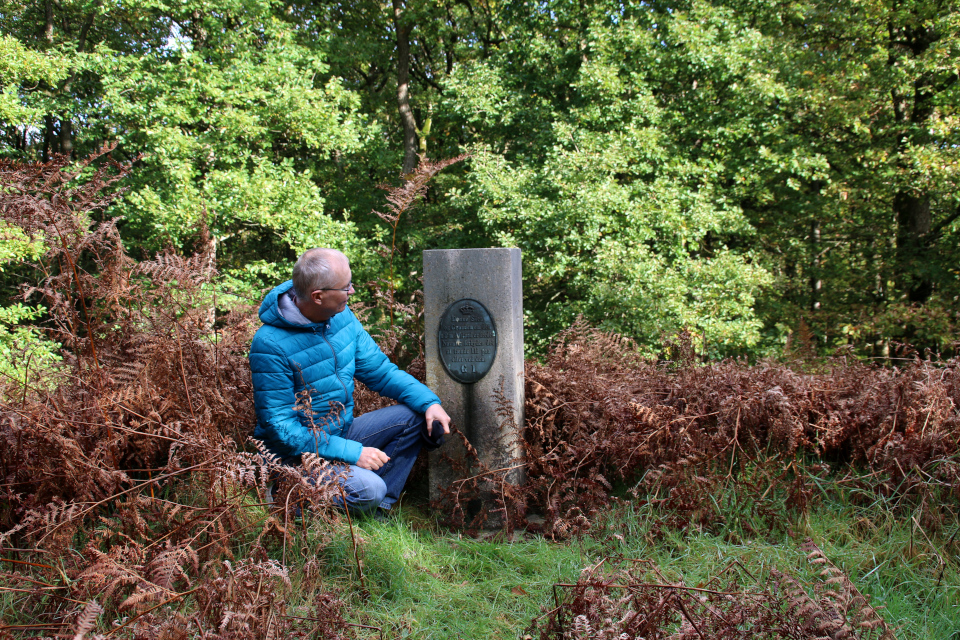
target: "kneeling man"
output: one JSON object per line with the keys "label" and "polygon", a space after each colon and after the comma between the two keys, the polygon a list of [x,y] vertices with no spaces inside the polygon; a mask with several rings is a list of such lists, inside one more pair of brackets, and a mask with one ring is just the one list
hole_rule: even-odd
{"label": "kneeling man", "polygon": [[[348,258],[338,250],[318,248],[309,250],[300,257],[293,270],[293,278],[273,289],[261,304],[259,316],[264,324],[256,333],[249,354],[258,424],[253,435],[285,463],[295,464],[306,451],[350,465],[347,477],[342,483],[350,511],[371,512],[378,507],[387,511],[397,501],[421,447],[436,448],[449,431],[450,419],[434,392],[389,361],[346,305],[354,290]],[[353,418],[354,377],[378,393],[402,403]],[[311,431],[311,418],[295,408],[298,393],[306,390],[310,393],[314,423],[323,428]],[[341,411],[330,414],[331,401],[342,406]]]}

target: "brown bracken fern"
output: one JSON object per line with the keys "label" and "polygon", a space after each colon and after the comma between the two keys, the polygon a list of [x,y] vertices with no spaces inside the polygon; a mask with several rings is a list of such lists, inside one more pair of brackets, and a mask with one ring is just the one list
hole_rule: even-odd
{"label": "brown bracken fern", "polygon": [[[98,222],[96,216],[119,192],[116,187],[131,168],[112,161],[107,148],[72,168],[63,157],[41,164],[0,161],[0,214],[7,223],[17,225],[48,248],[36,266],[38,280],[23,287],[23,297],[48,308],[41,329],[62,345],[65,365],[51,386],[20,380],[0,379],[0,547],[0,590],[23,594],[19,613],[28,631],[58,630],[73,637],[206,638],[305,637],[310,630],[330,638],[351,637],[338,596],[323,587],[317,573],[298,588],[317,595],[304,620],[289,616],[285,604],[292,590],[286,566],[274,556],[284,557],[294,517],[309,508],[320,518],[332,519],[336,468],[309,455],[300,469],[285,466],[256,443],[246,446],[254,419],[246,351],[257,321],[249,309],[221,312],[214,308],[212,260],[207,255],[181,256],[171,251],[138,263],[125,254],[114,220]],[[270,487],[280,487],[270,502]]]}
{"label": "brown bracken fern", "polygon": [[394,261],[397,250],[397,232],[402,216],[412,210],[415,206],[427,193],[430,181],[442,170],[469,157],[467,153],[455,157],[437,161],[431,161],[424,155],[419,156],[417,167],[411,173],[404,176],[401,184],[397,188],[386,185],[380,185],[387,193],[387,212],[373,211],[373,213],[386,222],[391,228],[391,247],[381,247],[382,255],[388,258],[390,267],[387,283],[387,294],[386,307],[389,314],[391,329],[394,325],[395,297],[395,281]]}
{"label": "brown bracken fern", "polygon": [[[902,366],[887,369],[839,356],[815,369],[769,361],[751,365],[734,359],[702,366],[694,362],[647,361],[638,357],[628,338],[600,332],[579,322],[558,337],[544,362],[526,362],[526,400],[522,458],[503,465],[503,469],[484,468],[477,460],[461,477],[474,479],[446,491],[445,510],[456,525],[479,528],[486,514],[464,519],[468,504],[489,491],[507,467],[523,465],[528,482],[501,493],[496,509],[511,513],[512,522],[555,538],[564,538],[589,529],[597,511],[612,504],[614,484],[630,489],[638,501],[653,505],[661,515],[657,527],[718,531],[735,516],[744,528],[759,525],[765,530],[788,528],[791,514],[805,514],[813,497],[813,481],[827,474],[851,474],[838,479],[873,493],[910,498],[902,504],[919,504],[923,528],[936,529],[948,522],[936,496],[960,497],[960,360],[922,359],[913,352]],[[741,496],[736,504],[726,504],[716,498],[732,495]]]}
{"label": "brown bracken fern", "polygon": [[607,558],[583,570],[576,584],[554,584],[555,602],[532,622],[525,637],[543,640],[619,640],[637,638],[652,640],[730,640],[739,639],[842,640],[895,640],[892,630],[843,572],[831,564],[814,544],[807,543],[811,562],[827,565],[821,580],[808,583],[775,569],[754,575],[736,560],[704,584],[689,585],[681,578],[669,578],[655,565],[647,561]]}

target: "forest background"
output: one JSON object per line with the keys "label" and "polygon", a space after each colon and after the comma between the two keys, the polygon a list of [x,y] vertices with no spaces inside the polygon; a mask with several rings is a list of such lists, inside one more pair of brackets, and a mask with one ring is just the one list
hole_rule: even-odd
{"label": "forest background", "polygon": [[[585,606],[597,615],[586,622],[674,630],[746,619],[772,637],[820,637],[827,627],[862,638],[960,637],[957,609],[960,268],[958,165],[960,11],[954,2],[925,0],[561,2],[429,1],[280,3],[251,0],[0,0],[0,552],[0,638],[49,628],[140,637],[294,637],[312,625],[331,638],[389,630],[447,637],[513,637],[520,628],[550,639]],[[297,253],[312,246],[338,246],[353,259],[358,308],[392,357],[424,372],[393,323],[416,332],[421,249],[515,245],[523,249],[527,358],[523,457],[498,470],[472,466],[433,513],[448,514],[443,524],[409,514],[389,524],[355,523],[332,509],[335,485],[313,485],[248,441],[253,415],[246,354],[263,291],[287,278]],[[464,505],[494,490],[509,532],[532,534],[514,551],[460,536],[483,527],[486,510],[471,519]],[[650,583],[628,603],[585,588],[597,584]],[[677,595],[684,582],[717,585],[716,599]],[[514,464],[526,467],[528,483],[518,488],[497,479]],[[613,568],[615,558],[660,558],[657,564]],[[416,208],[409,197],[427,175],[432,188]],[[356,406],[370,411],[381,401],[360,388]],[[280,499],[268,501],[267,480],[280,474]],[[799,572],[784,553],[811,560],[812,570]],[[307,457],[303,468],[319,473],[324,462]],[[436,616],[451,592],[457,605]],[[558,586],[580,596],[558,601]]]}
{"label": "forest background", "polygon": [[[826,353],[843,346],[863,356],[885,358],[898,341],[952,355],[960,322],[960,126],[960,10],[949,0],[745,0],[618,2],[447,0],[372,2],[278,2],[254,0],[0,0],[0,157],[44,161],[59,153],[78,159],[109,143],[117,160],[136,163],[123,195],[99,216],[116,220],[130,256],[144,260],[163,250],[211,252],[220,273],[218,306],[259,302],[263,289],[285,279],[298,252],[313,246],[336,246],[351,255],[358,283],[379,278],[405,300],[419,287],[420,251],[433,248],[518,246],[523,250],[527,343],[534,354],[581,313],[591,325],[628,335],[653,354],[666,338],[688,330],[704,357],[776,355],[801,348]],[[45,249],[12,226],[1,231],[4,349],[27,337],[44,308],[12,301],[29,263]],[[425,203],[394,225],[370,212],[385,207],[382,185],[396,186],[422,153],[439,160],[465,153],[471,158],[442,172]]]}

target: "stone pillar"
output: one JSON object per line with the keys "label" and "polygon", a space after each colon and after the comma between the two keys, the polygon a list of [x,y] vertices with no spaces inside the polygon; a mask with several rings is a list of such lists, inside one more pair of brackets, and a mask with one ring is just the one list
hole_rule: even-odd
{"label": "stone pillar", "polygon": [[[520,452],[519,431],[523,424],[524,394],[524,371],[521,252],[518,248],[501,249],[428,250],[423,252],[423,270],[425,318],[426,383],[440,398],[445,409],[476,450],[482,462],[491,470],[506,467]],[[430,499],[439,497],[438,486],[446,487],[463,477],[443,455],[463,462],[466,453],[459,439],[448,438],[447,444],[430,456]],[[490,478],[519,484],[524,478],[522,467]],[[502,408],[496,403],[500,390],[507,402]],[[496,342],[495,353],[489,353]]]}

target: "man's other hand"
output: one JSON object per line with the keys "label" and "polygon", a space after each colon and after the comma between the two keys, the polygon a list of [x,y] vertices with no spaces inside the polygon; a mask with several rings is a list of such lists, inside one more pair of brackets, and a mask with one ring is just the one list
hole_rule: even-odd
{"label": "man's other hand", "polygon": [[363,447],[361,454],[356,465],[366,470],[376,471],[391,459],[381,450],[373,447]]}
{"label": "man's other hand", "polygon": [[432,430],[434,421],[438,421],[443,425],[443,434],[449,434],[451,419],[440,404],[434,404],[427,408],[425,415],[428,436],[432,436]]}

